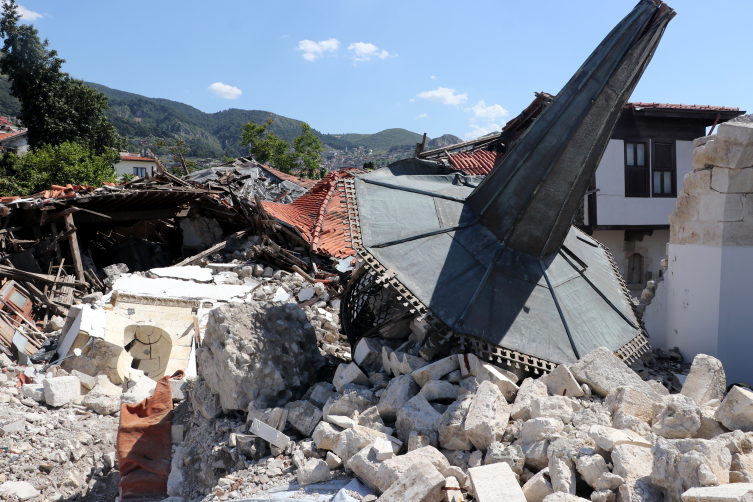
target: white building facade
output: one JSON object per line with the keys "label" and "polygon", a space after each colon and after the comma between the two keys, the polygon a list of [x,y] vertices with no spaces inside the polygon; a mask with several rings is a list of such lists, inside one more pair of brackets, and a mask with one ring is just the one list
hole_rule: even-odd
{"label": "white building facade", "polygon": [[141,177],[151,177],[156,168],[156,164],[153,159],[139,156],[140,155],[124,152],[126,153],[121,153],[121,159],[115,166],[117,175],[121,176],[125,174],[129,174]]}
{"label": "white building facade", "polygon": [[682,190],[683,176],[692,171],[693,139],[706,135],[706,127],[729,120],[742,113],[735,108],[647,103],[629,103],[621,115],[597,170],[584,204],[583,229],[609,248],[631,292],[638,297],[648,281],[660,277],[663,273],[661,262],[665,257],[669,234],[669,217],[675,209],[678,192]]}

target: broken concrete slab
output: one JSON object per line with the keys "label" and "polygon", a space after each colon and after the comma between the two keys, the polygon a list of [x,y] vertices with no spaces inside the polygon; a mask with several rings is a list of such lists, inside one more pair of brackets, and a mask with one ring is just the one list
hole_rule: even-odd
{"label": "broken concrete slab", "polygon": [[753,432],[753,392],[747,389],[737,386],[733,386],[727,394],[719,407],[715,413],[714,418],[730,430],[734,430],[738,429],[747,432]]}
{"label": "broken concrete slab", "polygon": [[692,437],[704,439],[710,439],[730,431],[726,428],[715,419],[716,408],[710,407],[700,407],[700,426]]}
{"label": "broken concrete slab", "polygon": [[[385,439],[389,441],[391,438],[385,434],[357,425],[348,429],[344,429],[333,442],[333,446],[332,451],[337,455],[345,462],[346,462],[363,448],[376,442],[377,439]],[[399,450],[399,446],[395,445],[393,447]]]}
{"label": "broken concrete slab", "polygon": [[703,406],[708,402],[716,399],[723,400],[727,385],[725,373],[721,361],[711,356],[704,354],[698,354],[694,359],[690,370],[682,387],[681,394],[691,398],[699,406]]}
{"label": "broken concrete slab", "polygon": [[44,384],[31,383],[29,384],[23,384],[21,388],[21,393],[22,397],[27,398],[33,399],[35,401],[40,402],[44,401]]}
{"label": "broken concrete slab", "polygon": [[356,346],[353,356],[353,361],[367,372],[372,373],[378,372],[383,368],[382,359],[382,344],[379,338],[373,337],[363,337]]}
{"label": "broken concrete slab", "polygon": [[573,407],[569,398],[561,396],[548,396],[543,398],[533,399],[531,409],[531,417],[534,419],[544,417],[556,417],[560,419],[565,423],[571,422],[573,414]]}
{"label": "broken concrete slab", "polygon": [[653,445],[651,441],[644,438],[630,430],[621,430],[599,425],[593,425],[588,430],[588,435],[596,444],[607,452],[611,451],[616,447],[622,445],[631,445],[638,446],[650,449]]}
{"label": "broken concrete slab", "polygon": [[513,472],[508,464],[504,463],[498,463],[468,469],[468,474],[475,500],[479,502],[523,502],[527,500]]}
{"label": "broken concrete slab", "polygon": [[323,415],[321,410],[308,401],[303,400],[301,401],[293,401],[285,405],[285,408],[288,412],[287,421],[305,437],[310,437],[313,431],[321,419]]}
{"label": "broken concrete slab", "polygon": [[312,433],[312,438],[317,448],[323,450],[332,450],[339,439],[339,435],[342,429],[326,422],[320,421]]}
{"label": "broken concrete slab", "polygon": [[[382,463],[376,457],[376,452],[372,445],[368,445],[353,456],[347,463],[347,467],[367,485],[372,491],[376,492],[379,490],[377,484],[377,473]],[[328,459],[331,453],[328,453],[327,457]]]}
{"label": "broken concrete slab", "polygon": [[375,441],[373,445],[376,455],[377,461],[382,461],[387,460],[394,457],[395,453],[393,449],[393,445],[388,439],[380,438]]}
{"label": "broken concrete slab", "polygon": [[87,395],[83,397],[81,404],[101,415],[111,415],[121,410],[121,400],[119,396],[108,396],[101,387],[96,386]]}
{"label": "broken concrete slab", "polygon": [[249,429],[250,433],[258,436],[280,449],[284,450],[290,442],[290,438],[276,429],[271,427],[257,419],[254,419],[251,423]]}
{"label": "broken concrete slab", "polygon": [[576,490],[576,484],[577,480],[576,471],[573,461],[568,458],[555,456],[551,456],[549,460],[548,467],[553,490],[556,492],[565,492],[575,496]]}
{"label": "broken concrete slab", "polygon": [[450,405],[442,415],[438,427],[439,444],[443,448],[449,450],[471,450],[473,446],[465,431],[465,420],[473,400],[473,395],[462,396]]}
{"label": "broken concrete slab", "polygon": [[184,378],[180,379],[176,379],[170,378],[169,381],[171,388],[173,402],[179,402],[187,398],[188,381]]}
{"label": "broken concrete slab", "polygon": [[127,404],[136,404],[152,396],[156,390],[157,382],[146,376],[142,376],[136,383],[135,385],[128,390],[128,392],[121,394],[121,402]]}
{"label": "broken concrete slab", "polygon": [[96,378],[88,375],[84,373],[77,370],[71,370],[71,376],[77,377],[84,388],[90,390],[96,385]]}
{"label": "broken concrete slab", "polygon": [[580,385],[572,374],[567,366],[562,364],[540,379],[547,387],[549,394],[553,396],[557,396],[578,397],[583,396],[584,392]]}
{"label": "broken concrete slab", "polygon": [[648,424],[651,423],[653,416],[652,408],[653,404],[656,400],[656,396],[650,396],[643,392],[641,389],[629,386],[619,386],[610,390],[603,404],[613,416],[619,411],[638,418]]}
{"label": "broken concrete slab", "polygon": [[428,401],[439,401],[441,402],[454,401],[462,390],[465,394],[466,390],[447,381],[441,380],[431,380],[426,382],[419,393]]}
{"label": "broken concrete slab", "polygon": [[327,382],[317,382],[310,390],[308,398],[314,405],[321,409],[327,402],[329,398],[334,396],[337,394],[332,384]]}
{"label": "broken concrete slab", "polygon": [[512,380],[498,368],[489,364],[481,364],[481,370],[476,377],[476,379],[479,384],[484,381],[490,381],[496,385],[502,393],[508,403],[512,403],[519,389],[514,380]]}
{"label": "broken concrete slab", "polygon": [[322,409],[323,414],[325,417],[331,414],[352,417],[355,412],[362,412],[377,404],[377,400],[371,390],[365,387],[352,384],[345,384],[340,392],[333,397],[329,398]]}
{"label": "broken concrete slab", "polygon": [[522,475],[525,463],[525,455],[521,447],[517,445],[507,445],[504,443],[497,442],[489,444],[484,461],[484,465],[502,462],[506,462],[517,475]]}
{"label": "broken concrete slab", "polygon": [[583,480],[595,489],[596,482],[605,474],[610,472],[603,457],[597,453],[592,455],[582,455],[577,458],[575,462],[577,471],[579,472]]}
{"label": "broken concrete slab", "polygon": [[532,443],[520,445],[526,457],[525,466],[531,471],[536,472],[548,467],[549,460],[548,453],[548,449],[550,444],[550,440],[544,439],[545,440],[536,441]]}
{"label": "broken concrete slab", "polygon": [[335,415],[330,414],[324,419],[328,422],[344,429],[351,428],[358,424],[357,421],[347,416]]}
{"label": "broken concrete slab", "polygon": [[604,397],[613,389],[620,386],[632,386],[641,390],[649,396],[656,394],[652,388],[641,379],[638,375],[616,356],[612,351],[605,347],[598,347],[584,356],[569,369],[578,382],[587,384],[600,396]]}
{"label": "broken concrete slab", "polygon": [[548,468],[546,468],[541,470],[537,473],[523,485],[522,490],[527,502],[543,502],[544,498],[553,493],[552,485],[550,481]]}
{"label": "broken concrete slab", "polygon": [[213,280],[213,273],[211,268],[205,268],[198,266],[191,265],[187,266],[178,266],[163,268],[153,268],[149,270],[150,274],[159,278],[163,278],[180,279],[189,281],[193,281],[201,283],[211,283]]}
{"label": "broken concrete slab", "polygon": [[440,453],[437,449],[431,446],[428,446],[411,451],[404,455],[397,456],[382,462],[378,470],[376,483],[379,490],[384,492],[406,472],[414,468],[416,464],[424,462],[431,464],[438,472],[442,472],[450,465],[445,456]]}
{"label": "broken concrete slab", "polygon": [[123,294],[155,298],[168,298],[220,302],[230,302],[244,299],[254,288],[248,285],[207,284],[167,278],[150,279],[133,274],[121,277],[113,284],[113,290]]}
{"label": "broken concrete slab", "polygon": [[496,385],[488,380],[480,384],[467,413],[464,425],[465,433],[477,449],[486,450],[490,444],[501,439],[504,434],[509,418],[511,406],[507,402],[502,393]]}
{"label": "broken concrete slab", "polygon": [[297,479],[300,486],[305,486],[311,484],[325,482],[331,480],[331,472],[326,462],[320,459],[312,459],[307,460],[297,471]]}
{"label": "broken concrete slab", "polygon": [[6,481],[0,485],[0,496],[9,499],[13,497],[20,501],[25,501],[40,496],[41,492],[36,489],[33,485],[25,481]]}
{"label": "broken concrete slab", "polygon": [[388,421],[396,420],[398,412],[403,408],[408,401],[418,394],[419,388],[411,375],[402,375],[394,378],[389,382],[378,403],[377,408],[382,418]]}
{"label": "broken concrete slab", "polygon": [[393,434],[393,429],[386,426],[376,406],[372,406],[357,415],[355,418],[358,424],[389,435]]}
{"label": "broken concrete slab", "polygon": [[435,410],[423,396],[419,394],[409,400],[398,412],[395,426],[397,431],[398,438],[405,443],[407,443],[411,432],[415,431],[429,438],[432,445],[437,447],[438,443],[438,436],[437,431],[441,418],[441,414]]}
{"label": "broken concrete slab", "polygon": [[682,502],[748,502],[753,500],[753,483],[733,483],[733,484],[717,486],[691,488],[682,494]]}
{"label": "broken concrete slab", "polygon": [[255,419],[257,419],[263,423],[279,431],[283,431],[285,427],[289,412],[287,409],[279,408],[273,408],[259,409],[255,408],[253,402],[249,407],[246,421],[248,425]]}
{"label": "broken concrete slab", "polygon": [[48,378],[43,381],[45,402],[49,405],[55,407],[59,407],[71,403],[80,397],[80,389],[81,385],[79,379],[74,376],[64,376],[60,377]]}
{"label": "broken concrete slab", "polygon": [[559,417],[541,417],[525,421],[522,425],[521,429],[520,442],[523,444],[528,444],[548,438],[560,432],[564,427],[564,423]]}
{"label": "broken concrete slab", "polygon": [[459,368],[458,360],[457,356],[451,356],[439,360],[416,370],[411,375],[416,383],[421,387],[431,380],[440,380],[442,377]]}
{"label": "broken concrete slab", "polygon": [[413,464],[412,468],[401,475],[382,495],[378,500],[382,502],[435,502],[441,500],[442,496],[442,489],[445,483],[445,479],[435,467],[429,462],[423,460]]}
{"label": "broken concrete slab", "polygon": [[540,379],[526,378],[522,383],[519,389],[511,411],[511,418],[515,420],[529,420],[531,417],[530,413],[531,409],[531,404],[534,399],[545,397],[549,394],[546,385]]}

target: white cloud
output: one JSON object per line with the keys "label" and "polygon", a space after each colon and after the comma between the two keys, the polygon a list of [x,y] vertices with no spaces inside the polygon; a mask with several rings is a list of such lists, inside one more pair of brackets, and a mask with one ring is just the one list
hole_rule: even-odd
{"label": "white cloud", "polygon": [[418,98],[438,102],[449,105],[461,105],[467,101],[467,93],[455,94],[455,90],[443,87],[440,87],[435,90],[422,92],[417,95]]}
{"label": "white cloud", "polygon": [[433,76],[429,77],[432,79],[436,79],[436,76],[431,75]]}
{"label": "white cloud", "polygon": [[218,82],[211,84],[207,89],[214,94],[224,99],[236,99],[241,96],[242,92],[239,88],[221,83],[222,82]]}
{"label": "white cloud", "polygon": [[[18,13],[23,20],[32,22],[44,16],[43,14],[30,10],[22,6],[17,4],[18,9]],[[7,2],[3,2],[4,5]]]}
{"label": "white cloud", "polygon": [[473,129],[465,134],[465,139],[469,140],[478,138],[486,135],[493,132],[497,132],[501,130],[501,126],[495,123],[491,123],[480,126],[475,124],[468,124]]}
{"label": "white cloud", "polygon": [[428,116],[426,113],[422,113],[415,117],[417,119],[419,119],[424,118]]}
{"label": "white cloud", "polygon": [[367,61],[373,58],[385,59],[392,55],[385,50],[381,50],[375,45],[370,43],[356,42],[358,43],[353,43],[348,46],[348,50],[352,51],[354,60],[359,61]]}
{"label": "white cloud", "polygon": [[497,104],[486,106],[485,101],[481,100],[475,105],[466,111],[472,111],[474,115],[469,120],[473,122],[480,121],[484,121],[489,122],[501,119],[508,116],[509,112],[501,106]]}
{"label": "white cloud", "polygon": [[409,100],[410,102],[414,102],[415,100],[415,98],[410,98]]}
{"label": "white cloud", "polygon": [[312,62],[322,56],[329,52],[335,52],[338,50],[340,42],[334,38],[330,38],[330,39],[318,42],[316,42],[309,40],[304,40],[300,41],[297,50],[303,51],[302,57],[306,60]]}

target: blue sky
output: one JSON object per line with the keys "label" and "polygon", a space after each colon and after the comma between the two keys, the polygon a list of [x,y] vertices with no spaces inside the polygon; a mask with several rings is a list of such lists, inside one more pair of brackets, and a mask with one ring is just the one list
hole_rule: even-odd
{"label": "blue sky", "polygon": [[[556,94],[613,26],[633,8],[636,0],[582,1],[385,1],[363,0],[321,1],[160,1],[21,0],[26,20],[32,22],[67,62],[63,68],[73,76],[121,90],[183,102],[209,113],[231,108],[264,110],[306,121],[323,133],[372,133],[396,126],[435,137],[447,132],[468,139],[493,130],[519,113],[532,100],[534,90]],[[724,1],[676,0],[668,3],[678,12],[631,100],[732,106],[753,112],[753,54],[749,33],[753,7],[751,0]]]}

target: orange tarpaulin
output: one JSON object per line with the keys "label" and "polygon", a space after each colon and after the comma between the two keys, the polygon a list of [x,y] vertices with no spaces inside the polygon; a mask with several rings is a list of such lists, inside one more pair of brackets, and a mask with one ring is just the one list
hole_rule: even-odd
{"label": "orange tarpaulin", "polygon": [[173,409],[172,394],[169,378],[182,379],[185,375],[183,371],[178,371],[170,377],[165,376],[158,382],[153,396],[137,404],[123,404],[121,408],[117,442],[117,450],[119,469],[121,479],[119,487],[121,499],[125,499],[166,494],[168,478],[171,466],[171,430]]}

